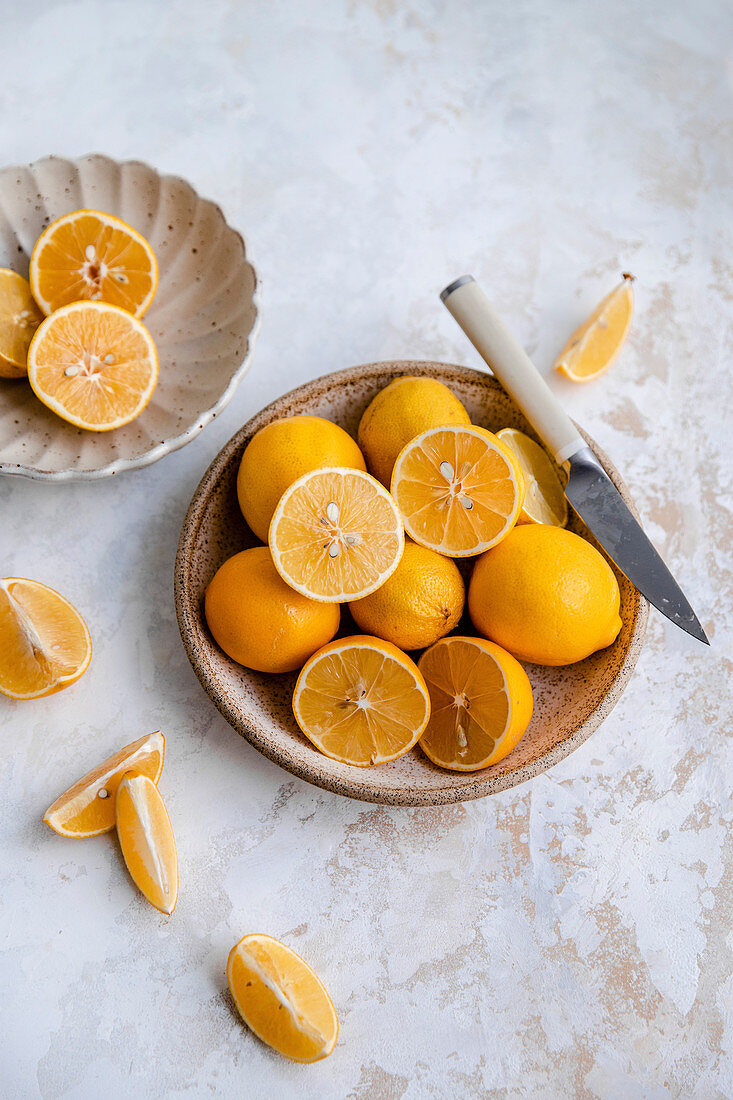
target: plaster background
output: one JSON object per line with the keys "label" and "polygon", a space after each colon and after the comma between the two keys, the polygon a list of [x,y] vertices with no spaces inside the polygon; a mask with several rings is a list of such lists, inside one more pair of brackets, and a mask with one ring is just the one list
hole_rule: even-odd
{"label": "plaster background", "polygon": [[[731,195],[733,10],[722,0],[601,4],[322,0],[318,3],[75,0],[0,6],[0,145],[3,161],[22,163],[49,152],[137,157],[187,178],[245,232],[263,281],[263,324],[251,371],[227,410],[195,442],[150,468],[99,484],[57,486],[0,479],[1,574],[35,576],[66,594],[87,617],[96,647],[92,667],[74,688],[48,700],[0,704],[2,795],[0,802],[0,1095],[9,1099],[318,1096],[325,1098],[526,1097],[716,1098],[733,1096],[726,821],[730,784],[733,491],[731,472]],[[611,455],[631,487],[650,534],[689,595],[713,643],[705,650],[654,613],[636,675],[615,712],[580,751],[534,782],[474,804],[418,811],[373,807],[326,794],[279,771],[232,732],[204,696],[184,656],[172,606],[172,568],[178,532],[189,499],[208,462],[240,424],[274,396],[313,376],[353,363],[403,357],[479,361],[437,298],[441,286],[468,269],[478,277],[544,372],[572,329],[626,269],[636,274],[637,313],[628,344],[612,372],[586,388],[551,380],[569,410]],[[183,882],[178,909],[168,922],[137,897],[110,836],[76,843],[51,835],[39,818],[61,789],[118,746],[159,726],[169,738],[162,788],[176,829]],[[227,994],[223,968],[232,943],[254,929],[281,937],[313,964],[331,992],[341,1019],[340,1043],[328,1061],[308,1068],[287,1064],[258,1043],[238,1021]]]}

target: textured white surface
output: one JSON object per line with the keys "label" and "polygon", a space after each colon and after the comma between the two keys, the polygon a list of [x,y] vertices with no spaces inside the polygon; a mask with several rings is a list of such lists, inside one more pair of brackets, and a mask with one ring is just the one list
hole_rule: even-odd
{"label": "textured white surface", "polygon": [[[724,0],[641,4],[357,2],[265,3],[37,3],[0,10],[0,148],[9,163],[97,149],[183,175],[245,229],[264,280],[264,324],[251,373],[225,413],[188,447],[146,470],[98,484],[67,486],[0,480],[1,573],[35,576],[65,593],[86,614],[96,646],[92,666],[74,689],[45,701],[2,704],[3,784],[0,802],[0,1095],[10,1098],[297,1097],[730,1097],[730,878],[725,879],[725,812],[730,784],[731,522],[731,8]],[[355,362],[411,356],[477,362],[436,293],[465,269],[477,275],[543,371],[576,323],[626,268],[636,273],[638,311],[628,345],[611,374],[583,390],[552,382],[572,413],[612,456],[631,485],[650,532],[691,597],[714,645],[705,651],[654,614],[636,675],[615,713],[581,750],[539,780],[489,800],[430,812],[375,808],[327,795],[283,774],[233,734],[202,694],[179,643],[172,603],[172,563],[184,508],[206,464],[237,426],[269,399],[303,379]],[[169,737],[162,787],[176,831],[181,863],[181,898],[173,918],[165,920],[134,894],[112,838],[67,842],[40,825],[43,809],[72,779],[120,744],[160,726]],[[246,931],[267,931],[300,951],[326,981],[341,1017],[341,1039],[332,1057],[317,1066],[286,1065],[239,1024],[224,988],[229,947]]]}

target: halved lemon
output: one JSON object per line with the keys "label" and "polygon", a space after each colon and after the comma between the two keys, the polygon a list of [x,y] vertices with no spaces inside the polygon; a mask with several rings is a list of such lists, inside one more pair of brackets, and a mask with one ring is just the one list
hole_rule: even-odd
{"label": "halved lemon", "polygon": [[61,835],[77,838],[96,836],[115,828],[115,808],[117,791],[124,774],[129,773],[148,775],[156,784],[162,771],[165,751],[165,737],[159,730],[127,745],[81,778],[55,800],[44,815],[43,821]]}
{"label": "halved lemon", "polygon": [[118,306],[140,318],[153,300],[158,281],[158,266],[153,250],[143,236],[119,218],[100,211],[81,209],[62,216],[50,224],[39,237],[33,249],[30,264],[30,283],[34,298],[44,312],[50,314],[61,307],[80,300],[103,301]]}
{"label": "halved lemon", "polygon": [[621,281],[601,302],[586,321],[572,334],[555,363],[555,369],[571,380],[578,382],[590,381],[606,371],[616,359],[623,345],[630,326],[633,312],[633,276],[625,272]]}
{"label": "halved lemon", "polygon": [[306,473],[287,489],[278,503],[269,530],[269,544],[275,566],[282,577],[293,589],[313,599],[328,602],[345,602],[361,598],[380,587],[397,567],[404,549],[404,531],[398,510],[390,494],[375,478],[365,472],[353,468],[328,467]]}
{"label": "halved lemon", "polygon": [[14,699],[32,699],[52,694],[71,685],[85,672],[91,659],[92,649],[90,634],[85,621],[73,605],[56,591],[37,581],[24,578],[10,577],[0,580],[0,692]]}
{"label": "halved lemon", "polygon": [[44,316],[33,299],[29,285],[26,279],[10,269],[0,269],[0,378],[18,378],[26,376],[28,349],[34,333]]}
{"label": "halved lemon", "polygon": [[158,375],[158,359],[155,345],[146,328],[128,312],[115,306],[99,302],[77,302],[57,310],[40,325],[31,342],[28,357],[28,377],[34,392],[45,405],[64,419],[78,427],[96,431],[107,431],[129,423],[146,407],[156,386]]}
{"label": "halved lemon", "polygon": [[404,447],[394,466],[391,489],[408,534],[418,543],[449,557],[476,556],[499,542],[513,527],[520,513],[524,498],[524,481],[518,461],[508,446],[485,429],[474,426],[447,426],[424,431]]}
{"label": "halved lemon", "polygon": [[302,958],[285,945],[269,936],[261,934],[251,934],[244,937],[232,948],[227,961],[227,981],[238,1011],[246,1024],[262,1041],[289,1059],[306,1063],[321,1060],[332,1052],[338,1036],[338,1021],[334,1007],[322,982]]}
{"label": "halved lemon", "polygon": [[454,636],[439,641],[420,656],[419,665],[431,698],[431,717],[419,745],[433,763],[450,770],[475,771],[495,764],[511,752],[523,735],[531,719],[533,708],[532,689],[526,673],[517,660],[496,644],[482,639]]}
{"label": "halved lemon", "polygon": [[524,479],[525,495],[523,504],[517,523],[537,523],[565,527],[568,517],[568,508],[559,468],[550,457],[543,447],[524,433],[514,428],[502,428],[496,436],[511,449],[520,465]]}
{"label": "halved lemon", "polygon": [[301,730],[318,749],[328,756],[346,763],[361,767],[373,765],[397,758],[411,749],[422,734],[430,714],[430,701],[423,677],[414,662],[392,643],[370,636],[359,635],[330,642],[310,658],[301,671],[293,696],[294,715]]}
{"label": "halved lemon", "polygon": [[162,797],[154,781],[146,775],[127,773],[120,781],[116,799],[116,823],[118,836],[127,868],[133,880],[150,904],[168,916],[174,911],[178,895],[178,865],[176,844],[170,820]]}

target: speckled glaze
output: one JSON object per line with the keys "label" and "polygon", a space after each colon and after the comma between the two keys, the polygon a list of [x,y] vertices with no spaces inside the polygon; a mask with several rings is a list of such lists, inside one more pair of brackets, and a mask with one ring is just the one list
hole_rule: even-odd
{"label": "speckled glaze", "polygon": [[159,382],[148,406],[132,423],[113,431],[98,433],[78,429],[59,418],[38,401],[26,381],[0,381],[0,471],[46,480],[75,480],[99,478],[149,464],[189,442],[227,404],[248,366],[258,326],[259,308],[258,279],[240,234],[228,225],[219,207],[201,197],[181,178],[159,175],[153,168],[136,161],[120,163],[102,155],[90,155],[71,160],[51,156],[24,167],[8,167],[0,172],[0,264],[27,277],[31,249],[43,229],[56,217],[82,207],[96,208],[123,218],[148,239],[159,261],[159,283],[156,295],[143,320],[156,342],[160,364]]}
{"label": "speckled glaze", "polygon": [[[219,453],[200,482],[184,520],[175,566],[175,599],[179,626],[186,651],[201,685],[233,728],[269,758],[296,775],[326,789],[361,800],[388,804],[422,806],[458,802],[491,794],[528,780],[560,761],[589,737],[617,702],[632,673],[644,639],[649,605],[618,570],[623,628],[612,646],[571,667],[555,668],[525,665],[534,693],[534,715],[525,736],[513,752],[498,764],[475,773],[451,773],[435,767],[417,747],[400,759],[368,769],[341,764],[319,753],[300,733],[292,716],[291,699],[296,674],[270,677],[235,665],[215,644],[208,631],[203,613],[203,591],[224,559],[247,547],[258,544],[241,517],[236,497],[236,475],[243,450],[256,431],[277,418],[307,413],[329,417],[355,436],[360,417],[372,397],[394,378],[406,373],[438,378],[451,388],[466,406],[474,422],[494,431],[512,425],[537,437],[499,383],[490,375],[461,366],[418,361],[395,361],[358,366],[319,378],[279,398],[244,425]],[[626,501],[634,508],[629,493],[614,467],[588,436],[583,433]],[[569,528],[589,538],[589,532],[572,511]],[[345,608],[340,635],[357,632]],[[459,624],[455,633],[473,629],[466,620]]]}

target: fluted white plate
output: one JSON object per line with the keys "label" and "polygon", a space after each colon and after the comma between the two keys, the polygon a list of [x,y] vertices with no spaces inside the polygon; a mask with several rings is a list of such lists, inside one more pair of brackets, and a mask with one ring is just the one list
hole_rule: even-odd
{"label": "fluted white plate", "polygon": [[0,170],[0,267],[9,267],[27,277],[30,253],[41,231],[58,216],[86,206],[119,216],[147,237],[159,261],[159,284],[154,301],[143,319],[157,345],[160,363],[159,381],[150,403],[140,416],[123,428],[100,433],[81,430],[63,421],[38,401],[26,381],[0,380],[0,471],[46,480],[76,480],[101,478],[153,462],[190,441],[226,406],[248,366],[259,321],[259,279],[247,255],[243,236],[228,225],[218,205],[200,197],[184,179],[161,175],[141,162],[118,162],[105,156],[91,155],[70,160],[51,156],[24,167],[11,167]]}

